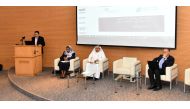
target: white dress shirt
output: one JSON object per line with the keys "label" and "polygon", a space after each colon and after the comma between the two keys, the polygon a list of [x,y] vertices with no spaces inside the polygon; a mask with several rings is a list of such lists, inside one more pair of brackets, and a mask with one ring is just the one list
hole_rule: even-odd
{"label": "white dress shirt", "polygon": [[38,39],[38,37],[35,37],[35,45],[37,45]]}

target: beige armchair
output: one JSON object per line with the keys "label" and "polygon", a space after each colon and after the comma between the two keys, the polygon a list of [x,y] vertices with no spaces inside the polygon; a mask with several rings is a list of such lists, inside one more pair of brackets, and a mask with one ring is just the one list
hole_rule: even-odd
{"label": "beige armchair", "polygon": [[[102,78],[104,78],[105,74],[104,74],[106,70],[109,75],[109,63],[108,58],[105,58],[105,59],[99,62],[99,70],[102,74]],[[85,72],[87,61],[88,63],[88,58],[87,58],[83,60],[83,72]]]}
{"label": "beige armchair", "polygon": [[[71,59],[70,61],[70,65],[69,72],[74,72],[72,73],[68,76],[68,89],[69,87],[69,76],[74,76],[77,74],[75,74],[77,70],[78,72],[78,76],[80,72],[80,61],[79,57],[74,58],[76,59]],[[60,60],[60,58],[58,58],[54,60],[54,75],[55,73],[55,72],[60,70],[58,64]],[[77,77],[77,81],[78,83],[78,79]]]}
{"label": "beige armchair", "polygon": [[190,86],[190,68],[186,69],[185,68],[185,72],[184,83],[184,92],[186,92],[186,85]]}
{"label": "beige armchair", "polygon": [[[132,57],[124,57],[121,59],[119,59],[113,62],[113,78],[115,81],[119,79],[121,80],[122,79],[129,79],[131,83],[132,82],[137,82],[137,92],[138,94],[139,85],[139,81],[138,81],[140,78],[140,88],[141,86],[141,78],[140,74],[141,70],[141,64],[139,60],[136,59],[138,58]],[[117,76],[115,79],[114,75],[118,75]],[[115,93],[117,93],[116,88],[115,89]]]}
{"label": "beige armchair", "polygon": [[[170,67],[166,67],[166,74],[165,75],[161,75],[161,80],[164,81],[170,82],[170,91],[172,88],[172,81],[175,79],[177,85],[178,70],[177,64],[174,64],[174,65]],[[149,67],[147,63],[145,73],[145,86],[147,82],[146,83],[146,78],[149,78],[148,73],[148,71]]]}
{"label": "beige armchair", "polygon": [[141,65],[139,60],[136,59],[138,58],[130,57],[124,57],[121,59],[117,60],[113,62],[113,75],[116,74],[120,75],[124,75],[125,76],[124,78],[127,76],[129,76],[130,82],[135,82],[134,79],[136,77],[137,73],[141,72]]}

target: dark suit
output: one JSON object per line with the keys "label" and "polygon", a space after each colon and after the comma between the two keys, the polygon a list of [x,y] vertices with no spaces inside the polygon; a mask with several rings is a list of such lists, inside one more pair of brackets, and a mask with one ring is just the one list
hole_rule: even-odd
{"label": "dark suit", "polygon": [[[162,67],[161,70],[158,66],[158,69],[149,69],[148,72],[151,85],[156,86],[160,86],[161,87],[162,86],[161,83],[160,75],[165,75],[166,67],[172,66],[174,64],[175,60],[173,56],[169,55],[167,58],[166,60],[165,58],[163,65],[162,63]],[[159,67],[159,63],[163,57],[163,55],[160,55],[160,56],[153,59],[154,62],[158,62],[157,63]]]}
{"label": "dark suit", "polygon": [[[37,45],[42,45],[42,54],[43,52],[43,47],[45,46],[45,42],[43,37],[41,36],[39,36],[37,40]],[[35,37],[32,37],[32,44],[35,45]]]}

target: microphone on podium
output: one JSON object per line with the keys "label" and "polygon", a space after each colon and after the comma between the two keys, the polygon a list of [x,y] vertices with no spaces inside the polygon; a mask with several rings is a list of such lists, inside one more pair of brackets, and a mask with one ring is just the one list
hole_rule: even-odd
{"label": "microphone on podium", "polygon": [[25,45],[25,36],[24,36],[20,39],[21,45]]}
{"label": "microphone on podium", "polygon": [[25,39],[25,36],[24,36],[19,40],[21,41]]}

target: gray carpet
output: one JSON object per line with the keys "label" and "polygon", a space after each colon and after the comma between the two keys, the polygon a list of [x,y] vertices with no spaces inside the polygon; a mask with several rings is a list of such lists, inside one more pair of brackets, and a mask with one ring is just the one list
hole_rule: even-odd
{"label": "gray carpet", "polygon": [[26,96],[15,89],[10,83],[7,76],[7,71],[1,71],[0,74],[0,100],[3,101],[26,101],[30,100],[28,101],[34,100],[32,99],[27,96]]}
{"label": "gray carpet", "polygon": [[84,80],[82,79],[79,80],[79,83],[77,83],[75,78],[70,79],[70,88],[67,88],[67,80],[65,79],[61,79],[51,74],[51,69],[46,69],[46,70],[35,77],[28,77],[16,76],[13,69],[10,73],[10,76],[18,85],[27,90],[31,92],[44,97],[52,100],[71,101],[79,101],[77,100],[84,101],[124,101],[128,100],[137,101],[135,100],[142,101],[152,100],[155,101],[169,101],[167,100],[174,101],[186,101],[190,100],[190,93],[184,93],[183,90],[183,84],[181,83],[177,84],[179,85],[174,85],[172,90],[169,90],[169,83],[165,82],[163,84],[163,89],[159,91],[155,92],[151,90],[147,90],[143,83],[143,85],[142,89],[140,91],[140,95],[136,96],[136,85],[135,83],[131,83],[128,81],[122,81],[122,83],[123,87],[120,87],[118,82],[117,89],[118,93],[114,93],[114,82],[112,79],[112,75],[106,75],[105,78],[97,81],[96,81],[94,85],[92,80],[88,80],[87,83],[87,90],[84,89]]}

